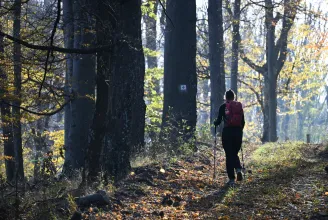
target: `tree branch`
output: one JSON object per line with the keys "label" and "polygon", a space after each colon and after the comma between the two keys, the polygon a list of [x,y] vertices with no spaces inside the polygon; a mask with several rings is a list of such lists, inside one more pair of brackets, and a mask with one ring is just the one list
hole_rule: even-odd
{"label": "tree branch", "polygon": [[[50,47],[52,47],[53,46],[54,38],[57,28],[58,25],[60,21],[61,13],[61,0],[58,0],[57,3],[57,17],[55,21],[53,29],[51,34],[50,41]],[[48,50],[46,60],[45,66],[45,70],[43,78],[39,89],[39,97],[41,97],[41,92],[43,87],[44,81],[45,83],[48,68],[48,64],[50,55],[51,54],[53,58],[53,50]]]}
{"label": "tree branch", "polygon": [[37,112],[21,106],[17,106],[13,104],[12,104],[9,102],[7,102],[3,100],[0,101],[0,103],[3,103],[10,106],[19,108],[20,109],[24,111],[35,115],[42,116],[51,116],[56,114],[63,110],[66,105],[70,103],[71,99],[70,99],[62,105],[57,109],[51,112]]}
{"label": "tree branch", "polygon": [[283,67],[286,60],[287,54],[287,49],[288,34],[292,26],[293,26],[297,11],[297,7],[299,4],[299,0],[294,0],[290,1],[286,1],[284,7],[283,24],[280,36],[277,42],[277,52],[279,49],[279,57],[277,61],[276,74],[276,78],[277,78],[280,72]]}
{"label": "tree branch", "polygon": [[255,95],[257,100],[261,107],[262,112],[264,112],[264,106],[263,101],[260,94],[258,94],[260,93],[256,91],[254,87],[253,87],[249,84],[239,79],[238,78],[238,82],[239,82],[247,86]]}
{"label": "tree branch", "polygon": [[47,51],[49,50],[63,53],[74,54],[93,54],[99,52],[105,51],[111,48],[111,46],[110,45],[106,45],[99,47],[83,49],[69,48],[65,48],[54,46],[47,46],[37,45],[31,44],[25,41],[18,38],[16,38],[1,31],[0,32],[0,36],[2,36],[12,41],[20,44],[28,48],[36,50]]}
{"label": "tree branch", "polygon": [[[251,60],[247,57],[246,56],[243,49],[241,49],[239,50],[241,59],[250,67],[257,72],[263,75],[263,77],[266,71],[266,64],[265,64],[262,66],[257,65]],[[240,43],[240,48],[242,48],[241,44]]]}

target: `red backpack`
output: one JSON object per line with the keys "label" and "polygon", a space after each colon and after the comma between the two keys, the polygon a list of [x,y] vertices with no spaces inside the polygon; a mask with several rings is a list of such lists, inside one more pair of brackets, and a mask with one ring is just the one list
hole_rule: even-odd
{"label": "red backpack", "polygon": [[225,114],[226,116],[225,127],[242,127],[242,123],[243,111],[242,105],[240,102],[232,101],[227,101],[226,103]]}

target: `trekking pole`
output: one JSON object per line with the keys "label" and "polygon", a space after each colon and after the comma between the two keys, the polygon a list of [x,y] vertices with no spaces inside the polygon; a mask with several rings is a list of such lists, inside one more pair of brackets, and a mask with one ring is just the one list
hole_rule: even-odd
{"label": "trekking pole", "polygon": [[243,149],[241,145],[242,162],[242,169],[244,173],[245,176],[246,173],[245,167],[244,158]]}
{"label": "trekking pole", "polygon": [[214,139],[214,167],[213,178],[213,182],[215,180],[216,176],[216,150],[217,140],[216,131],[216,127],[215,125],[215,130],[214,134],[215,138]]}

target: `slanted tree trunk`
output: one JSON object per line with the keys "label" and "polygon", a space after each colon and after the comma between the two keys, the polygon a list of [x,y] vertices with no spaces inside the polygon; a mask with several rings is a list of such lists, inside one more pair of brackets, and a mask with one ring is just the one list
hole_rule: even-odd
{"label": "slanted tree trunk", "polygon": [[117,16],[118,26],[117,30],[118,38],[115,42],[111,76],[109,84],[109,122],[108,133],[106,138],[105,159],[106,163],[107,178],[113,176],[116,181],[121,179],[127,175],[130,169],[130,154],[133,147],[143,144],[144,136],[145,114],[145,104],[143,99],[144,93],[144,82],[145,66],[141,38],[141,0],[135,0],[133,1],[127,1],[122,4],[118,4],[115,10]]}
{"label": "slanted tree trunk", "polygon": [[[22,139],[21,118],[21,114],[20,110],[21,102],[21,85],[22,81],[21,72],[22,74],[21,57],[22,53],[20,44],[14,41],[13,50],[14,74],[14,83],[15,91],[14,89],[15,98],[13,102],[12,114],[14,119],[13,124],[13,131],[15,154],[15,160],[17,181],[23,181],[24,179],[23,151],[22,146]],[[13,36],[18,39],[22,38],[21,37],[21,0],[15,0],[14,5],[14,13],[13,32]]]}
{"label": "slanted tree trunk", "polygon": [[[64,169],[68,171],[81,169],[84,165],[85,159],[86,147],[88,144],[88,140],[89,130],[92,120],[94,109],[95,75],[96,77],[95,70],[95,55],[89,54],[85,54],[81,55],[75,55],[73,59],[72,90],[75,99],[71,103],[71,117],[70,124],[69,141],[66,150],[65,166]],[[80,0],[74,4],[74,48],[83,48],[92,47],[95,43],[95,35],[91,32],[94,28],[94,23],[91,14],[92,14],[93,2],[88,0]]]}
{"label": "slanted tree trunk", "polygon": [[195,131],[197,118],[196,106],[197,86],[196,61],[196,4],[195,0],[183,1],[167,0],[167,13],[169,18],[166,22],[165,42],[164,61],[164,102],[162,122],[162,132],[171,144],[176,149],[179,144],[179,139],[182,139],[184,142],[193,140]]}
{"label": "slanted tree trunk", "polygon": [[[0,79],[1,77],[0,85],[0,108],[2,128],[2,132],[4,147],[5,164],[6,172],[6,177],[7,181],[11,182],[14,180],[15,164],[15,155],[13,139],[12,123],[11,120],[12,117],[9,104],[8,105],[9,101],[6,97],[9,92],[8,89],[8,84],[9,84],[7,75],[4,70],[5,69],[0,65]],[[3,36],[0,36],[0,62],[3,59],[2,54],[4,54],[4,45]],[[0,25],[0,30],[2,30],[1,23]]]}
{"label": "slanted tree trunk", "polygon": [[[68,48],[73,48],[74,46],[74,28],[73,5],[73,1],[69,0],[63,0],[63,13],[64,33],[64,37],[65,47]],[[66,63],[65,82],[65,86],[66,102],[68,102],[69,98],[70,97],[66,97],[70,94],[71,88],[71,82],[73,70],[73,58],[71,54],[67,54],[66,57]],[[65,149],[69,148],[68,144],[70,127],[71,119],[71,113],[70,104],[67,104],[64,109],[65,113],[64,122],[64,128],[65,132],[64,141]],[[66,154],[70,151],[65,151],[65,155]]]}
{"label": "slanted tree trunk", "polygon": [[217,118],[220,105],[224,102],[225,82],[224,59],[224,53],[223,28],[222,5],[222,0],[208,0],[208,13],[209,35],[209,52],[210,70],[211,92],[211,106],[210,123],[213,124],[213,121]]}
{"label": "slanted tree trunk", "polygon": [[235,0],[234,4],[233,19],[232,28],[233,26],[232,37],[232,51],[231,70],[231,88],[235,93],[237,97],[238,92],[238,88],[237,84],[238,80],[238,69],[239,53],[240,33],[240,10],[241,0]]}

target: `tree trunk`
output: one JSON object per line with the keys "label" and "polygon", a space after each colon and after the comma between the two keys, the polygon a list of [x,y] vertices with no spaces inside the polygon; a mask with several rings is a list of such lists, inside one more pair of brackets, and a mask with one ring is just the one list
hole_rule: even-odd
{"label": "tree trunk", "polygon": [[195,0],[185,1],[167,0],[167,13],[169,18],[166,23],[164,60],[164,100],[162,124],[162,130],[163,138],[167,138],[176,151],[179,144],[179,139],[185,142],[193,140],[196,126],[197,116],[196,106],[197,86],[196,61],[196,4]]}
{"label": "tree trunk", "polygon": [[[22,84],[21,75],[22,68],[21,63],[21,46],[18,42],[14,42],[13,51],[14,73],[14,83],[15,91],[14,89],[15,98],[13,102],[12,114],[14,119],[13,124],[13,134],[14,140],[15,154],[16,176],[18,181],[23,181],[24,179],[23,151],[22,146],[22,139],[21,118],[21,114],[20,110],[21,102],[21,82]],[[21,0],[15,0],[14,5],[14,13],[13,32],[13,36],[19,40],[21,37]]]}
{"label": "tree trunk", "polygon": [[211,92],[211,109],[210,122],[212,126],[214,120],[217,118],[220,105],[223,103],[225,88],[224,56],[223,26],[222,11],[222,0],[208,0],[208,13],[209,35],[209,52],[210,70]]}
{"label": "tree trunk", "polygon": [[263,118],[263,129],[262,140],[261,138],[262,143],[270,142],[269,141],[269,97],[269,88],[268,83],[269,85],[269,80],[265,72],[264,77],[264,85],[265,85],[263,90],[264,98]]}
{"label": "tree trunk", "polygon": [[[146,13],[144,17],[144,21],[146,26],[145,35],[146,33],[146,48],[153,52],[157,51],[157,19],[150,16],[150,13]],[[154,84],[154,88],[156,92],[157,93],[153,95],[152,88],[153,87],[150,87],[150,91],[147,91],[150,97],[147,101],[149,105],[150,104],[152,100],[153,96],[161,96],[160,95],[160,80],[154,79],[153,79],[151,83]],[[147,64],[147,68],[150,69],[158,68],[158,59],[156,55],[149,55],[149,53],[146,57]],[[158,7],[158,0],[148,0],[148,2],[153,2],[154,6],[153,5],[152,13],[154,13],[157,17]],[[149,136],[151,140],[155,140],[158,133],[152,130],[149,132]],[[156,126],[157,127],[161,125],[157,122],[152,122],[152,126]],[[138,152],[142,151],[142,149],[134,149]]]}
{"label": "tree trunk", "polygon": [[[102,157],[101,155],[104,149],[105,137],[108,126],[109,93],[109,84],[110,74],[112,70],[111,59],[112,48],[110,48],[106,51],[98,52],[97,57],[96,98],[96,106],[90,132],[90,139],[88,147],[87,167],[88,171],[88,181],[93,182],[97,177],[101,170],[101,161]],[[97,36],[97,44],[100,48],[103,45],[113,45],[113,37],[116,32],[115,28],[116,24],[114,17],[109,13],[105,13],[111,10],[108,0],[98,0],[97,7],[97,20],[96,24]]]}
{"label": "tree trunk", "polygon": [[45,140],[43,134],[44,131],[46,126],[45,125],[45,118],[40,118],[42,119],[38,119],[35,124],[35,128],[32,128],[32,133],[34,141],[35,150],[35,154],[34,161],[35,159],[34,172],[34,179],[37,180],[40,178],[41,169],[40,171],[41,166],[40,165],[39,160],[45,152],[46,148]]}
{"label": "tree trunk", "polygon": [[[0,78],[2,79],[0,83],[0,107],[1,115],[2,131],[4,146],[5,165],[6,171],[6,177],[7,181],[11,182],[14,180],[15,164],[15,155],[13,139],[13,134],[11,118],[12,118],[10,107],[7,103],[9,103],[9,100],[5,98],[9,92],[8,89],[8,84],[9,84],[7,75],[4,70],[2,66],[0,66]],[[0,36],[0,61],[4,61],[3,60],[2,54],[4,54],[4,45],[3,36]],[[2,30],[2,27],[0,23],[0,30]]]}
{"label": "tree trunk", "polygon": [[[68,48],[73,48],[74,46],[74,29],[73,6],[73,1],[69,0],[63,0],[63,13],[64,33],[64,37],[65,47]],[[70,101],[68,96],[69,96],[71,89],[71,82],[73,70],[73,58],[71,54],[67,54],[66,57],[66,65],[65,82],[65,86],[66,102]],[[64,138],[65,152],[65,156],[66,158],[66,154],[70,151],[65,150],[69,148],[68,144],[71,119],[71,114],[70,103],[65,106],[64,112],[65,110],[64,125],[65,134]]]}
{"label": "tree trunk", "polygon": [[[144,16],[144,20],[146,27],[146,48],[150,49],[152,51],[156,51],[157,49],[157,23],[156,19],[150,16],[149,13]],[[149,54],[146,58],[147,62],[147,65],[148,69],[157,68],[158,65],[157,64],[158,61],[156,56],[149,56]],[[155,13],[153,14],[157,15],[158,7],[158,0],[153,0],[154,4],[154,7],[152,13]]]}
{"label": "tree trunk", "polygon": [[145,66],[141,38],[141,0],[135,0],[119,4],[115,10],[118,22],[118,37],[115,43],[115,48],[113,58],[113,66],[109,88],[109,122],[108,133],[106,139],[105,157],[107,173],[107,178],[113,176],[116,181],[121,179],[127,175],[130,169],[130,155],[132,148],[143,144],[144,140],[145,114],[145,104],[143,99],[144,93],[144,82]]}
{"label": "tree trunk", "polygon": [[[88,145],[88,140],[89,130],[92,120],[94,110],[95,74],[95,56],[90,54],[78,55],[74,56],[73,60],[72,91],[74,95],[74,99],[71,103],[71,114],[69,139],[65,161],[65,169],[67,171],[80,169],[84,167],[86,146]],[[91,17],[93,4],[90,0],[81,0],[74,4],[74,48],[83,48],[92,47],[95,42],[95,37],[92,31],[94,28],[94,23]]]}
{"label": "tree trunk", "polygon": [[238,94],[238,88],[237,84],[238,80],[238,69],[239,53],[240,33],[239,31],[240,27],[240,10],[241,0],[235,0],[234,5],[233,22],[232,27],[233,25],[232,40],[232,52],[231,71],[231,88],[235,93],[237,97]]}
{"label": "tree trunk", "polygon": [[273,5],[272,0],[266,0],[266,21],[267,33],[266,37],[267,57],[267,70],[268,84],[265,86],[269,86],[268,87],[269,92],[264,94],[268,95],[269,115],[269,141],[274,143],[277,139],[277,116],[276,112],[277,108],[277,96],[276,89],[277,85],[276,72],[276,68],[275,45],[275,21],[273,15]]}

